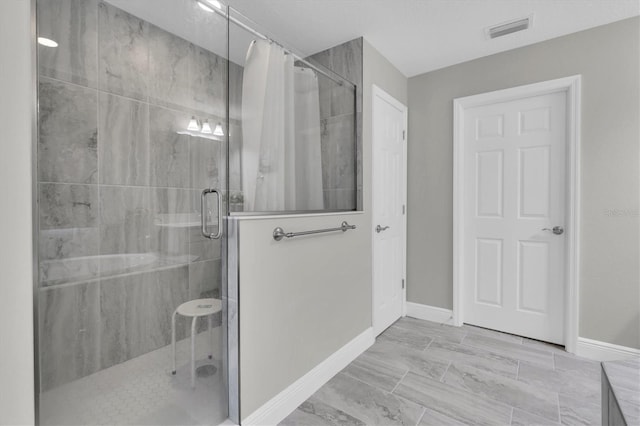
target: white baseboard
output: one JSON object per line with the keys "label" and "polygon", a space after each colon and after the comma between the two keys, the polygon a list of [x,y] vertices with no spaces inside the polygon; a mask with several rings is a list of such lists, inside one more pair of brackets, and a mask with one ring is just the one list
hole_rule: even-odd
{"label": "white baseboard", "polygon": [[406,315],[410,317],[429,321],[439,323],[444,323],[453,324],[453,311],[449,309],[445,309],[437,307],[426,305],[408,302],[406,304]]}
{"label": "white baseboard", "polygon": [[632,348],[580,337],[579,336],[576,347],[576,355],[586,358],[601,361],[610,361],[636,357],[640,357],[640,349]]}
{"label": "white baseboard", "polygon": [[373,328],[369,328],[331,355],[321,363],[248,416],[240,423],[244,425],[275,425],[279,423],[328,381],[373,344],[375,340]]}

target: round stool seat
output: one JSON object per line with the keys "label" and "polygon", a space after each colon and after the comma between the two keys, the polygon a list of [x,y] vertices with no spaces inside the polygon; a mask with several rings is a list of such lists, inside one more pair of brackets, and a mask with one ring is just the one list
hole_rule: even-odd
{"label": "round stool seat", "polygon": [[211,298],[206,298],[204,299],[197,299],[186,302],[180,305],[176,310],[177,313],[183,316],[192,317],[200,317],[214,314],[222,310],[222,300]]}

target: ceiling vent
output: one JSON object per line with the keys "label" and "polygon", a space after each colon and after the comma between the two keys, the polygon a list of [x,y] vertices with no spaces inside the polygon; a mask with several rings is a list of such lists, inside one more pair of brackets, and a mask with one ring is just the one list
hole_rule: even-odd
{"label": "ceiling vent", "polygon": [[532,16],[511,21],[494,26],[486,29],[486,34],[489,39],[493,39],[520,31],[526,30],[532,26],[533,16]]}

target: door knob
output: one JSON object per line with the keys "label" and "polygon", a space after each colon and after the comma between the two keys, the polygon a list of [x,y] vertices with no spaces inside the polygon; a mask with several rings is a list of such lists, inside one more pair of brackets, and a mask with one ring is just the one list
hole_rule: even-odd
{"label": "door knob", "polygon": [[544,228],[541,230],[546,231],[550,231],[554,233],[555,235],[559,235],[563,234],[564,230],[564,228],[560,226],[555,226],[552,228]]}
{"label": "door knob", "polygon": [[375,229],[377,233],[379,233],[383,231],[384,231],[389,228],[389,226],[385,226],[377,225]]}

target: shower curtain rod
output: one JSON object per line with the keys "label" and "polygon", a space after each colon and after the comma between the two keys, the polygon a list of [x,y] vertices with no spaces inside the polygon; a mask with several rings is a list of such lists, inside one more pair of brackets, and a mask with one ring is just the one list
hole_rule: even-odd
{"label": "shower curtain rod", "polygon": [[315,65],[302,58],[289,50],[281,44],[265,35],[252,28],[240,21],[236,18],[232,17],[220,10],[215,9],[215,12],[228,19],[237,25],[241,27],[247,31],[264,40],[274,43],[280,47],[284,50],[289,54],[293,55],[296,60],[303,63],[307,66],[312,69],[342,86],[345,81],[354,86],[355,84],[341,77],[343,80],[339,80],[332,76]]}

